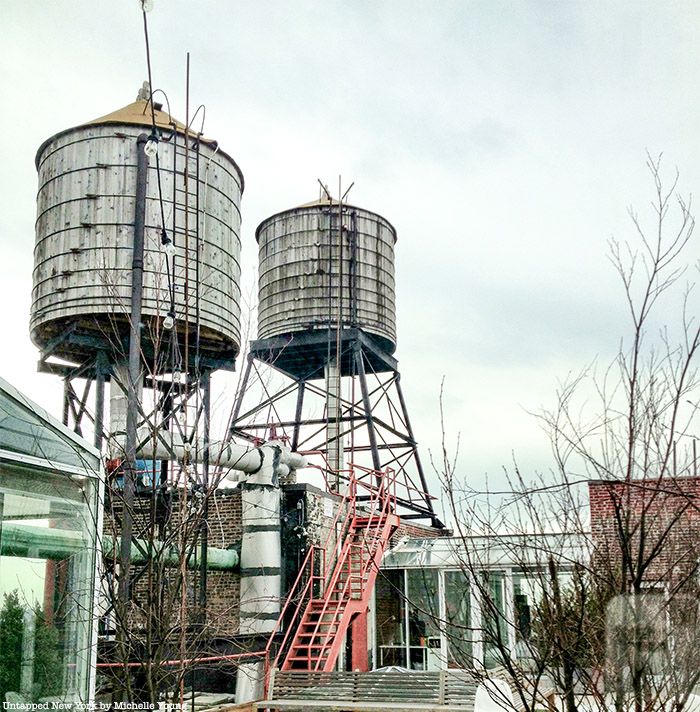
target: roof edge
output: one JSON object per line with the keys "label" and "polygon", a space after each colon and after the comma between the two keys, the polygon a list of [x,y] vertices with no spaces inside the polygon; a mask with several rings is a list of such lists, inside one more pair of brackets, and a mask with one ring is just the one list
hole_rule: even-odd
{"label": "roof edge", "polygon": [[211,147],[216,147],[217,152],[226,157],[234,166],[240,179],[242,194],[245,188],[245,180],[241,168],[231,155],[221,148],[217,140],[205,137],[196,131],[188,130],[185,125],[175,119],[169,114],[159,109],[150,110],[150,101],[140,99],[113,112],[78,125],[61,130],[44,140],[39,147],[35,156],[35,166],[38,171],[40,158],[48,144],[60,137],[70,133],[95,126],[138,126],[148,130],[153,128],[153,118],[157,128],[173,131],[184,136],[186,133],[194,139]]}
{"label": "roof edge", "polygon": [[[338,200],[332,199],[320,199],[311,202],[273,213],[261,221],[256,228],[255,233],[256,242],[259,242],[259,232],[266,223],[282,215],[299,211],[313,211],[322,208],[329,208],[339,205]],[[368,213],[380,219],[386,223],[392,232],[394,237],[394,245],[398,239],[396,229],[392,223],[381,214],[358,205],[342,202],[343,207],[354,209]]]}
{"label": "roof edge", "polygon": [[0,390],[4,391],[7,395],[34,413],[43,421],[66,437],[83,450],[89,453],[100,460],[101,458],[101,452],[93,445],[66,426],[60,421],[24,394],[3,378],[0,376]]}

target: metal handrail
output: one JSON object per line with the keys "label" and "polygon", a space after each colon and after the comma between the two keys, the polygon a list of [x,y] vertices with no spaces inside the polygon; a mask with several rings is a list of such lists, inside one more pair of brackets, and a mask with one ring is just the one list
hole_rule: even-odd
{"label": "metal handrail", "polygon": [[[335,634],[330,631],[332,627],[338,620],[341,609],[340,602],[348,599],[348,587],[352,591],[353,575],[351,554],[353,547],[358,548],[349,538],[344,545],[342,550],[331,573],[331,577],[327,584],[326,590],[334,591],[343,568],[347,565],[347,577],[342,588],[338,590],[337,605],[331,610],[333,618],[329,621],[322,620],[329,611],[330,598],[326,595],[312,635],[312,640],[318,635],[321,624],[328,624],[328,630],[322,640],[314,670],[317,670],[323,661],[323,656]],[[386,494],[388,484],[395,484],[394,471],[389,468],[384,474],[380,487],[371,487],[372,492],[370,496],[368,511],[362,513],[372,524],[372,519],[376,518],[375,530],[371,545],[368,549],[370,555],[359,573],[361,594],[364,593],[366,573],[375,562],[376,553],[379,548],[378,544],[396,498]],[[350,498],[353,504],[353,514],[352,523],[354,524],[357,516],[356,501],[356,491],[357,479],[353,476],[351,480]],[[360,562],[364,560],[364,552],[360,546]],[[392,474],[387,484],[386,475]]]}
{"label": "metal handrail", "polygon": [[[381,473],[381,480],[377,486],[359,479],[355,471],[360,470],[367,474],[378,474],[376,470],[352,464],[346,477],[339,471],[334,474],[347,482],[347,491],[341,497],[337,511],[323,547],[311,544],[265,648],[265,690],[267,694],[270,670],[276,668],[292,636],[313,600],[323,600],[323,605],[310,639],[321,638],[315,667],[317,671],[335,635],[331,630],[341,617],[341,602],[348,600],[352,593],[352,584],[359,575],[361,596],[365,594],[367,573],[377,565],[376,559],[390,514],[396,511],[396,476],[394,470],[390,468]],[[370,540],[357,545],[346,535],[356,524],[358,517],[367,518],[369,527],[374,530]],[[272,645],[290,607],[296,600],[296,606],[274,660],[270,663]],[[334,536],[336,547],[341,539],[344,543],[331,569],[328,565],[327,552]],[[342,587],[336,591],[337,599],[334,606],[330,607],[331,595],[338,583],[339,577],[347,566],[347,577]],[[360,510],[357,505],[357,494],[358,486],[367,491],[369,498]],[[360,549],[360,568],[353,576],[353,549]],[[347,512],[344,525],[337,531],[340,515]],[[321,625],[328,623],[328,630],[325,635],[319,636]],[[314,590],[314,583],[320,582],[317,599]],[[332,613],[331,621],[323,621],[324,616]],[[317,555],[319,574],[314,572]],[[301,583],[306,573],[308,577],[302,589]]]}
{"label": "metal handrail", "polygon": [[[309,601],[313,600],[313,584],[316,579],[325,583],[326,553],[332,536],[335,532],[340,516],[348,499],[347,495],[342,497],[336,515],[325,543],[322,548],[315,545],[310,546],[300,568],[294,583],[289,592],[284,606],[268,640],[265,650],[265,685],[267,685],[269,669],[276,667],[292,632],[295,628],[293,623],[301,617]],[[283,624],[287,610],[296,597],[297,604],[288,626],[284,637],[272,664],[270,664],[270,653],[274,639]],[[314,574],[314,560],[317,549],[321,554],[319,561],[320,575]],[[295,593],[303,578],[304,574],[308,569],[308,579],[302,591],[295,597]],[[349,522],[343,529],[349,528]]]}

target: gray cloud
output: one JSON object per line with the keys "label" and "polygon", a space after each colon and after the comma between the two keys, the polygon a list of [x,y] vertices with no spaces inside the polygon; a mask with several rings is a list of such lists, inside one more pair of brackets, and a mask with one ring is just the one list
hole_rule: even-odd
{"label": "gray cloud", "polygon": [[[451,384],[450,425],[466,434],[463,446],[465,471],[499,470],[514,448],[526,454],[528,466],[547,469],[549,450],[525,412],[550,399],[557,379],[614,350],[624,329],[620,293],[604,255],[609,235],[630,236],[626,205],[646,206],[651,191],[644,167],[644,150],[666,151],[668,168],[679,165],[684,191],[700,184],[700,135],[697,130],[698,3],[441,1],[282,2],[157,0],[149,18],[155,84],[166,89],[175,115],[184,118],[184,53],[191,51],[193,104],[207,103],[207,132],[239,161],[247,178],[243,209],[244,265],[255,262],[253,229],[267,215],[315,196],[317,176],[335,185],[340,172],[346,184],[355,179],[352,199],[387,216],[398,228],[399,358],[420,441],[434,449],[440,444],[435,425],[440,377],[446,373]],[[138,2],[96,3],[85,0],[31,1],[3,7],[2,87],[10,108],[0,118],[6,170],[0,175],[0,250],[7,277],[1,281],[3,303],[15,305],[3,328],[17,346],[0,352],[0,370],[54,412],[59,412],[60,389],[34,373],[35,352],[27,336],[36,182],[33,161],[36,147],[52,133],[106,113],[132,101],[146,73]]]}

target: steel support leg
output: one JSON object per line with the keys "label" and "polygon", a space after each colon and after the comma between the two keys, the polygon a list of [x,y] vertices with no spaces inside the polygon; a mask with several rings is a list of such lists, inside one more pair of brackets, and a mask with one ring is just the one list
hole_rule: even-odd
{"label": "steel support leg", "polygon": [[248,354],[246,367],[234,408],[232,415],[231,424],[233,427],[237,421],[239,416],[245,394],[247,390],[250,374],[253,363],[253,359],[250,353]]}
{"label": "steel support leg", "polygon": [[368,611],[355,615],[350,625],[351,645],[351,667],[352,671],[367,672],[369,668],[368,651]]}
{"label": "steel support leg", "polygon": [[[412,442],[416,442],[414,436],[409,416],[400,382],[400,374],[396,371],[394,381],[400,404],[403,418],[407,432]],[[417,446],[415,446],[413,454],[423,491],[425,503],[430,512],[434,513],[433,503],[428,494],[428,487],[425,475],[420,458]],[[441,522],[433,515],[432,525],[436,527],[441,527]]]}
{"label": "steel support leg", "polygon": [[298,448],[303,410],[303,404],[305,392],[305,382],[301,381],[298,386],[295,416],[295,422],[291,446],[292,451],[296,451]]}
{"label": "steel support leg", "polygon": [[372,457],[373,467],[376,471],[381,471],[381,461],[379,453],[374,421],[369,397],[369,393],[367,385],[362,348],[360,342],[354,342],[353,347],[358,376],[360,380],[360,386],[367,425]]}
{"label": "steel support leg", "polygon": [[95,364],[95,400],[94,423],[94,445],[101,452],[104,438],[105,391],[105,378],[107,373],[108,365],[106,355],[103,351],[99,351],[96,357]]}

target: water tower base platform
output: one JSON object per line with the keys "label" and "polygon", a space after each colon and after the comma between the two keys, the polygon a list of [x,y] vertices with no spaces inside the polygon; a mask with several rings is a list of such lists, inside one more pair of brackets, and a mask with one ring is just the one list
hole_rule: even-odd
{"label": "water tower base platform", "polygon": [[[294,379],[303,380],[323,377],[325,367],[330,359],[334,359],[337,343],[337,335],[335,330],[319,329],[252,341],[250,345],[250,357],[270,365]],[[398,367],[398,361],[385,351],[374,337],[359,329],[344,329],[341,334],[341,376],[349,376],[358,374],[354,346],[358,345],[364,353],[368,369],[377,373],[396,371]]]}

